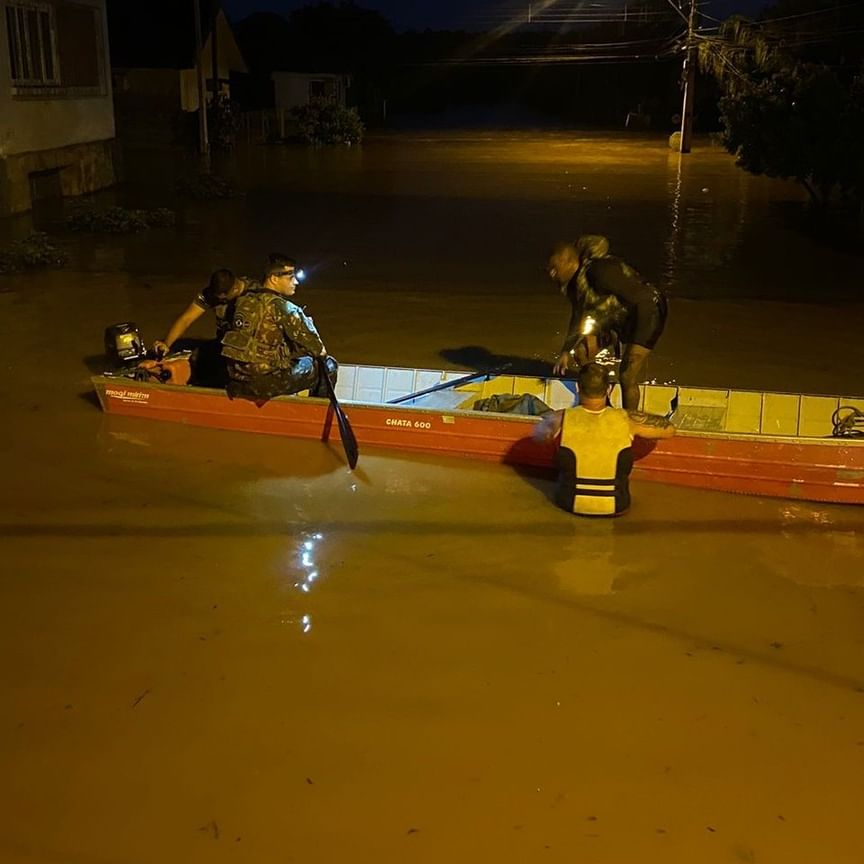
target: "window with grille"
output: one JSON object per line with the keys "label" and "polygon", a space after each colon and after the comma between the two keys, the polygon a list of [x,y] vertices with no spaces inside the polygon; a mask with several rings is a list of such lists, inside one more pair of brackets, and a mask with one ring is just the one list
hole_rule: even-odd
{"label": "window with grille", "polygon": [[54,11],[52,6],[42,3],[13,3],[6,6],[6,19],[12,82],[15,87],[57,85],[59,81],[56,45]]}

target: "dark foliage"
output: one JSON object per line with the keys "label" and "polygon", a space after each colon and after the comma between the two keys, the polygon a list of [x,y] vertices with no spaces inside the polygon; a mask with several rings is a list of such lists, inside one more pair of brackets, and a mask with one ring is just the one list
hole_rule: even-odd
{"label": "dark foliage", "polygon": [[46,234],[39,232],[34,232],[24,239],[13,242],[10,246],[0,252],[0,274],[5,274],[35,269],[51,269],[62,268],[68,261],[66,254],[53,245]]}

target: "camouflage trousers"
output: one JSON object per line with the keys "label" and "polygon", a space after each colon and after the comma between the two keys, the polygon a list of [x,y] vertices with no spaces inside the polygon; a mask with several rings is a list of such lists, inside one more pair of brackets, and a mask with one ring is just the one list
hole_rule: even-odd
{"label": "camouflage trousers", "polygon": [[289,395],[308,390],[310,396],[324,398],[328,396],[325,383],[322,379],[323,366],[326,362],[326,373],[335,388],[338,371],[338,363],[332,358],[327,356],[326,361],[306,356],[293,359],[289,367],[277,370],[257,368],[255,364],[246,364],[231,360],[227,361],[229,380],[226,390],[231,398],[242,398],[258,402],[263,402],[280,395]]}

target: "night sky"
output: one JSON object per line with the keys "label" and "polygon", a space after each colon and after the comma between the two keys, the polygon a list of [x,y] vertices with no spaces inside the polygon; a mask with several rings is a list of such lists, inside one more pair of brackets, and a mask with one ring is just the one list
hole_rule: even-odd
{"label": "night sky", "polygon": [[[379,11],[386,16],[397,29],[453,29],[464,28],[477,30],[504,23],[506,13],[528,8],[528,0],[421,0],[360,0],[358,5]],[[309,0],[224,0],[224,7],[235,22],[255,11],[273,11],[286,14],[292,10],[309,4]],[[768,4],[767,0],[710,0],[701,8],[714,17],[722,18],[734,13],[755,15]],[[560,6],[572,8],[577,5],[571,0],[562,0]]]}

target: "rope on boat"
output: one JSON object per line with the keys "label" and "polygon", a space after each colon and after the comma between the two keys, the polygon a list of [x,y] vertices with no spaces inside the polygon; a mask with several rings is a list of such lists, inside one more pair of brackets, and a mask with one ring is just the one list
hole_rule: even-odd
{"label": "rope on boat", "polygon": [[841,406],[832,414],[833,431],[832,433],[833,437],[864,437],[864,412],[852,406]]}

